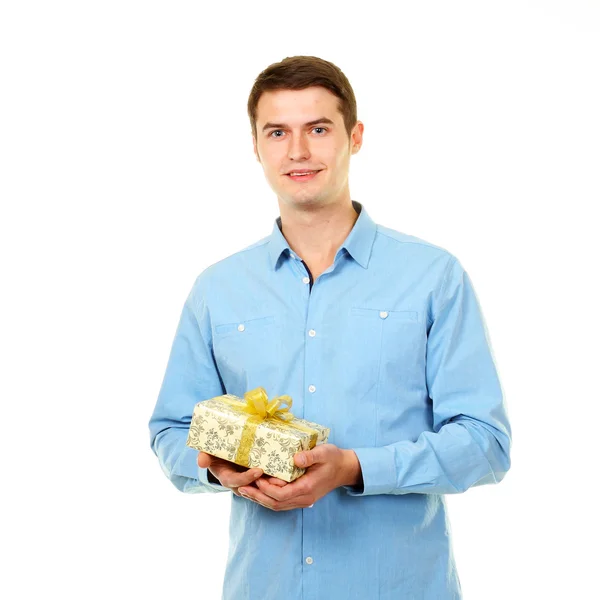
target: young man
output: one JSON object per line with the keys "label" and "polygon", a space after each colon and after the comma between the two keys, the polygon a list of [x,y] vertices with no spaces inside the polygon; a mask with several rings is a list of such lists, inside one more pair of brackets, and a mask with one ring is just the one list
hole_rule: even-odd
{"label": "young man", "polygon": [[[206,269],[196,280],[185,303],[155,410],[150,420],[151,445],[169,479],[183,492],[231,492],[230,546],[222,597],[229,600],[461,599],[460,583],[455,567],[444,495],[502,480],[510,466],[511,432],[482,314],[470,278],[454,256],[431,243],[373,223],[362,204],[351,200],[348,182],[350,156],[360,150],[364,125],[357,120],[355,96],[346,77],[334,64],[314,57],[298,56],[270,66],[256,79],[248,103],[255,154],[278,201],[280,215],[269,236]],[[185,447],[194,404],[225,392],[238,395],[262,385],[270,396],[290,394],[295,415],[331,428],[329,443],[295,455],[296,465],[308,467],[305,474],[291,484]]]}

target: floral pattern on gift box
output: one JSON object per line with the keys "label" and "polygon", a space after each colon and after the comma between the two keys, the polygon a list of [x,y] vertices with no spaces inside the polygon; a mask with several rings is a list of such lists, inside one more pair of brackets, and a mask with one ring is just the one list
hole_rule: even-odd
{"label": "floral pattern on gift box", "polygon": [[249,467],[253,468],[260,466],[263,457],[268,450],[269,443],[266,439],[261,437],[257,437],[252,448],[250,452],[250,462]]}

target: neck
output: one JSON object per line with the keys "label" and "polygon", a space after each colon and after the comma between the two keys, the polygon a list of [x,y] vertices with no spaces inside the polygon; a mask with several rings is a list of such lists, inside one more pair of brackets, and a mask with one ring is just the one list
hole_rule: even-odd
{"label": "neck", "polygon": [[288,206],[280,204],[282,232],[292,250],[311,267],[316,271],[321,272],[332,264],[337,251],[352,229],[358,217],[350,199],[348,201],[302,211],[290,210]]}

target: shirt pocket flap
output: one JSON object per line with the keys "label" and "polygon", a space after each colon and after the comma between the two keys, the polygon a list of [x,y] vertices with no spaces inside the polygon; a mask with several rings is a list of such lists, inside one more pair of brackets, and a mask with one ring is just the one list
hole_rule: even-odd
{"label": "shirt pocket flap", "polygon": [[222,336],[229,335],[234,333],[239,334],[251,334],[262,331],[275,322],[275,315],[267,315],[269,316],[258,317],[247,319],[242,319],[235,321],[217,324],[214,327],[214,332],[215,336]]}

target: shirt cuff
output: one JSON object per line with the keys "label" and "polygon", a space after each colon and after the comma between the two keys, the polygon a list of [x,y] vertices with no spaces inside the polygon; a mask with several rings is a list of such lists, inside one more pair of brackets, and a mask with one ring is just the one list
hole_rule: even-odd
{"label": "shirt cuff", "polygon": [[380,494],[386,494],[392,492],[396,486],[396,468],[393,450],[383,447],[373,447],[369,448],[352,448],[358,458],[361,467],[363,482],[363,490],[356,486],[342,486],[350,496],[362,496]]}

